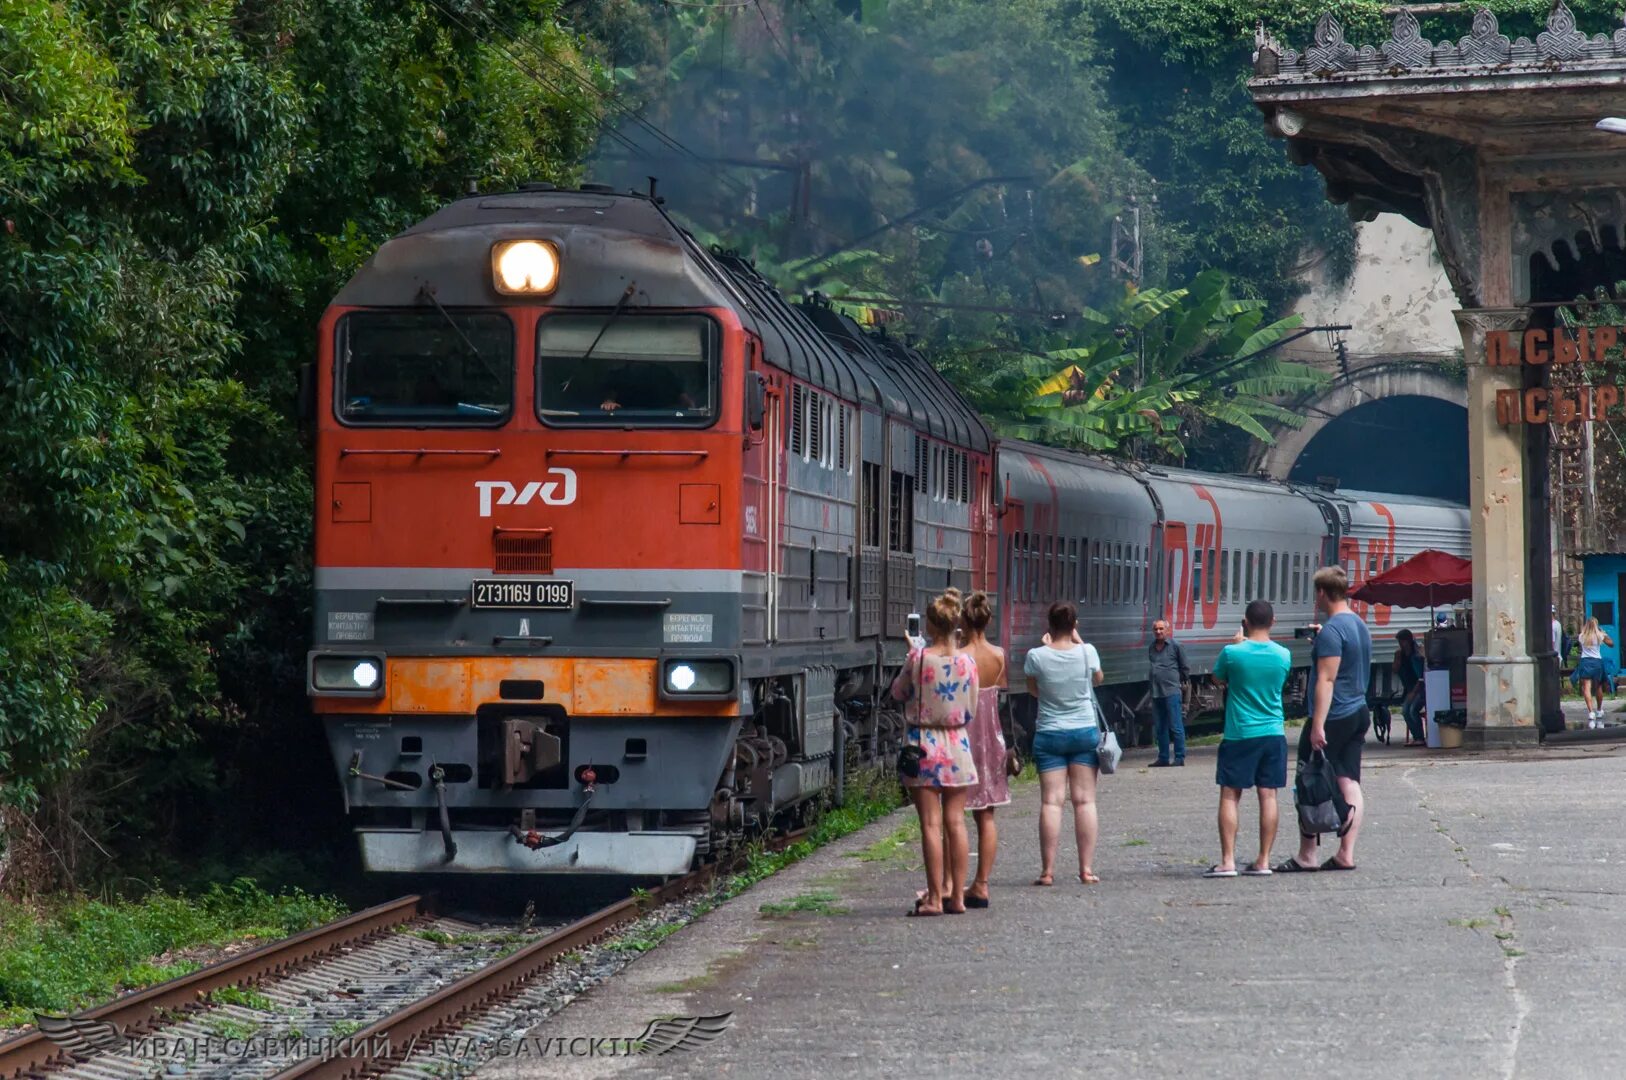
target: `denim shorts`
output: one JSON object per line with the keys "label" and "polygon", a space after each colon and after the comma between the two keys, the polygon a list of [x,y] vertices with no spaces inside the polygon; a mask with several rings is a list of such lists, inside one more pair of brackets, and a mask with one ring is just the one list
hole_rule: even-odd
{"label": "denim shorts", "polygon": [[1034,735],[1033,754],[1037,769],[1040,773],[1063,769],[1070,765],[1099,766],[1097,751],[1100,736],[1097,726],[1041,730]]}

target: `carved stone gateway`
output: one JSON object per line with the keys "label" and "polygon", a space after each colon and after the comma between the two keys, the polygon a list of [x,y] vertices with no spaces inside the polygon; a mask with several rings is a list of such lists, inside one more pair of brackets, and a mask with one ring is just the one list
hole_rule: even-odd
{"label": "carved stone gateway", "polygon": [[1259,27],[1250,89],[1272,133],[1287,140],[1291,160],[1315,167],[1325,178],[1328,198],[1362,221],[1389,210],[1431,229],[1462,310],[1457,316],[1467,359],[1474,584],[1474,655],[1470,661],[1470,744],[1502,744],[1536,739],[1538,718],[1556,711],[1556,657],[1549,639],[1549,536],[1544,507],[1547,429],[1496,423],[1496,390],[1517,390],[1546,370],[1486,367],[1483,335],[1553,318],[1542,302],[1568,299],[1590,286],[1613,286],[1626,244],[1626,136],[1595,131],[1599,118],[1626,115],[1626,24],[1588,36],[1560,0],[1535,38],[1509,38],[1488,8],[1474,14],[1467,33],[1453,40],[1429,41],[1413,11],[1401,9],[1385,42],[1356,47],[1336,18],[1322,14],[1303,53],[1292,51]]}

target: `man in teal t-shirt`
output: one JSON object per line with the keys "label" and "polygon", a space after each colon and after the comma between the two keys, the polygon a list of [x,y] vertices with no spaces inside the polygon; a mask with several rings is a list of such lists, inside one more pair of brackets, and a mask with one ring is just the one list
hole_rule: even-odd
{"label": "man in teal t-shirt", "polygon": [[1238,873],[1235,862],[1235,844],[1239,818],[1239,805],[1244,788],[1257,787],[1260,810],[1260,846],[1258,858],[1240,872],[1248,876],[1271,875],[1269,858],[1278,824],[1277,790],[1286,786],[1287,759],[1282,692],[1291,671],[1291,653],[1269,637],[1275,617],[1270,603],[1255,599],[1246,607],[1243,628],[1236,642],[1223,648],[1214,664],[1213,677],[1226,691],[1224,734],[1218,752],[1217,781],[1221,788],[1218,822],[1222,859],[1205,873],[1204,877],[1235,877]]}

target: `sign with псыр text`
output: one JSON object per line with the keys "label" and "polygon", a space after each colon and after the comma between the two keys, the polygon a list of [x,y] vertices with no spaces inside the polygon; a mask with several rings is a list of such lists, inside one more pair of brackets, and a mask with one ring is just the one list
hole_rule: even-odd
{"label": "sign with \u043f\u0441\u044b\u0440 text", "polygon": [[[1484,362],[1487,367],[1513,367],[1602,363],[1610,349],[1626,341],[1626,329],[1609,326],[1573,328],[1531,329],[1519,334],[1503,331],[1491,331],[1486,333]],[[1499,425],[1592,422],[1610,417],[1623,400],[1622,391],[1615,385],[1496,390],[1495,405]]]}

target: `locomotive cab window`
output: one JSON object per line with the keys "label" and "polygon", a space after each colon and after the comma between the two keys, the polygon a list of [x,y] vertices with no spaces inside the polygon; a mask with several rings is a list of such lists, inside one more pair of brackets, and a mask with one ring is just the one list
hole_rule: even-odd
{"label": "locomotive cab window", "polygon": [[346,424],[392,426],[499,426],[510,417],[513,399],[513,329],[507,316],[492,312],[395,310],[353,311],[339,321],[336,338],[335,403],[338,418]]}
{"label": "locomotive cab window", "polygon": [[572,315],[548,315],[539,323],[537,345],[537,408],[540,418],[551,426],[708,427],[717,416],[718,335],[715,324],[704,316]]}

